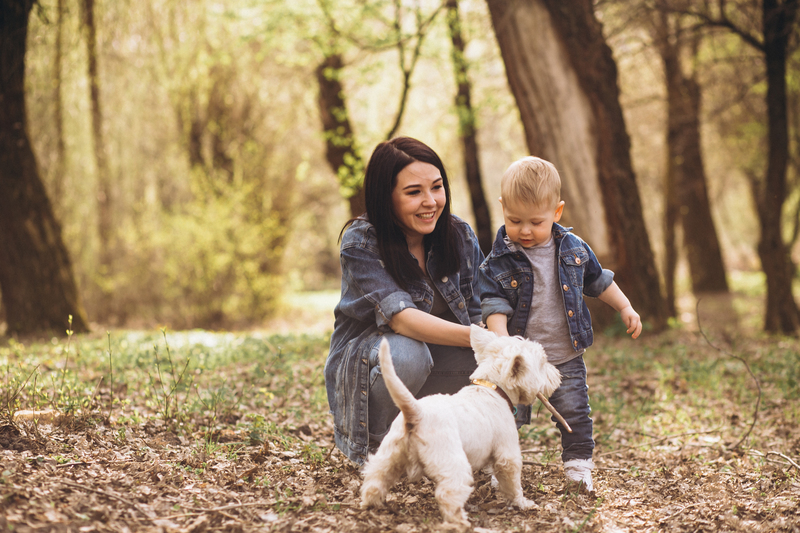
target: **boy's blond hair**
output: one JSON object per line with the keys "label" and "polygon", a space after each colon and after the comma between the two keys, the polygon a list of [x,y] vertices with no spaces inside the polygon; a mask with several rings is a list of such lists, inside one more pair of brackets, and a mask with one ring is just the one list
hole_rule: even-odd
{"label": "boy's blond hair", "polygon": [[532,156],[527,156],[511,164],[501,178],[501,197],[505,203],[514,203],[518,202],[532,204],[538,207],[555,207],[560,200],[561,182],[558,172],[553,164],[543,159]]}

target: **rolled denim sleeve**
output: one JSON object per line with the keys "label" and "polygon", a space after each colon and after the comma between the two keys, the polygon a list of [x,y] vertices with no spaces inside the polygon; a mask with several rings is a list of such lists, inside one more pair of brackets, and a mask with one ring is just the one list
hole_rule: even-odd
{"label": "rolled denim sleeve", "polygon": [[409,294],[403,291],[399,291],[388,295],[376,306],[375,311],[376,325],[383,330],[389,329],[388,325],[394,315],[407,308],[418,308],[412,301]]}
{"label": "rolled denim sleeve", "polygon": [[479,288],[481,312],[481,319],[485,324],[488,317],[494,314],[503,314],[507,316],[513,315],[514,310],[509,301],[506,297],[501,285],[492,277],[491,256],[484,261],[479,270]]}
{"label": "rolled denim sleeve", "polygon": [[390,330],[388,324],[396,314],[404,309],[417,307],[410,294],[399,286],[385,268],[377,250],[368,245],[368,240],[355,238],[349,239],[346,231],[341,249],[340,256],[342,271],[342,295],[338,307],[339,311],[347,316],[363,322],[373,322],[384,331]]}
{"label": "rolled denim sleeve", "polygon": [[509,304],[508,300],[501,298],[489,297],[481,300],[481,310],[483,323],[484,322],[485,324],[488,317],[494,314],[503,314],[510,317],[514,312],[513,308]]}
{"label": "rolled denim sleeve", "polygon": [[584,285],[583,294],[588,297],[597,298],[611,285],[614,279],[614,272],[608,269],[603,269],[589,245],[583,242],[583,245],[589,257],[589,261],[584,272]]}

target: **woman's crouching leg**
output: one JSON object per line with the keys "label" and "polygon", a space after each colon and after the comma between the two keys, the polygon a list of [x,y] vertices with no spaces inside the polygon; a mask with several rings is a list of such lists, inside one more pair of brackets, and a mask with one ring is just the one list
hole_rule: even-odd
{"label": "woman's crouching leg", "polygon": [[369,404],[369,428],[370,448],[376,447],[383,439],[399,412],[386,388],[380,368],[380,363],[378,358],[380,342],[383,338],[387,339],[390,346],[393,364],[397,375],[411,393],[416,395],[428,378],[433,366],[433,361],[430,351],[425,343],[394,333],[390,333],[377,337],[369,353],[370,377]]}

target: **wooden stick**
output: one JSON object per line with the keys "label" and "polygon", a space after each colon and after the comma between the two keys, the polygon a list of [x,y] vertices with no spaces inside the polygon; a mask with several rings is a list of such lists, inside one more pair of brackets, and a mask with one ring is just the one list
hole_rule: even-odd
{"label": "wooden stick", "polygon": [[537,397],[544,405],[562,425],[566,428],[569,433],[572,433],[572,429],[566,421],[557,411],[543,394],[541,393],[537,393]]}

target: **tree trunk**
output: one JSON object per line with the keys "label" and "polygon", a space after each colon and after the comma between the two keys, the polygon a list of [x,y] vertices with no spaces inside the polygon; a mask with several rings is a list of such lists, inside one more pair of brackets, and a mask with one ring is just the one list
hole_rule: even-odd
{"label": "tree trunk", "polygon": [[57,0],[57,28],[54,63],[54,81],[53,96],[55,104],[54,121],[55,121],[57,150],[52,192],[55,199],[55,209],[62,212],[60,208],[64,190],[64,174],[66,166],[66,152],[64,134],[64,120],[62,86],[62,71],[64,20],[65,9],[64,4],[65,0]]}
{"label": "tree trunk", "polygon": [[[641,315],[657,331],[666,325],[665,308],[630,157],[630,141],[619,101],[616,64],[602,34],[601,26],[594,15],[591,0],[564,2],[556,0],[535,0],[524,2],[509,0],[487,0],[510,86],[519,107],[530,152],[550,160],[559,168],[564,184],[562,191],[569,213],[569,223],[576,227],[576,232],[588,241],[604,264],[616,271],[616,280]],[[598,326],[608,318],[607,313]]]}
{"label": "tree trunk", "polygon": [[28,21],[33,2],[29,0],[0,0],[0,287],[9,333],[22,335],[43,332],[65,333],[72,315],[72,330],[79,332],[88,331],[87,320],[78,296],[68,252],[62,240],[60,226],[56,220],[42,182],[27,132],[24,89],[24,66]]}
{"label": "tree trunk", "polygon": [[[113,225],[112,221],[110,179],[102,127],[103,121],[99,84],[97,41],[97,34],[94,13],[94,0],[82,0],[82,10],[86,39],[88,62],[88,70],[94,151],[98,182],[97,190],[98,225],[99,247],[99,262],[101,274],[106,275],[110,274],[112,270],[113,253],[111,244]],[[105,295],[107,300],[111,295]]]}
{"label": "tree trunk", "polygon": [[336,172],[340,185],[347,193],[351,217],[361,216],[366,210],[363,186],[364,161],[358,152],[344,97],[344,90],[339,79],[344,65],[341,56],[337,54],[332,54],[325,57],[324,61],[317,67],[316,74],[319,87],[318,102],[326,143],[326,157],[331,168]]}
{"label": "tree trunk", "polygon": [[462,32],[459,13],[458,0],[446,0],[448,26],[452,45],[452,57],[457,87],[457,93],[455,103],[456,109],[459,119],[459,136],[462,142],[466,179],[469,189],[476,229],[476,234],[481,248],[485,254],[490,253],[494,237],[489,208],[483,188],[479,161],[475,113],[471,103],[471,84],[468,77],[468,68],[465,56],[465,44]]}
{"label": "tree trunk", "polygon": [[678,223],[680,207],[678,200],[677,181],[676,177],[675,160],[668,155],[666,172],[664,180],[665,191],[664,206],[664,267],[665,307],[667,316],[673,317],[677,316],[675,283],[678,258],[676,228]]}
{"label": "tree trunk", "polygon": [[[693,291],[695,295],[711,293],[727,293],[728,289],[721,249],[711,212],[701,149],[700,124],[699,120],[701,95],[699,85],[693,76],[685,76],[681,62],[681,53],[685,45],[681,30],[672,30],[669,15],[663,10],[658,14],[656,38],[664,69],[667,92],[668,122],[667,147],[668,154],[667,177],[666,236],[674,235],[674,225],[679,217],[683,231],[683,240],[689,265]],[[666,257],[673,256],[673,264],[664,275],[668,294],[668,307],[674,308],[674,261],[675,251],[670,252],[668,242]]]}
{"label": "tree trunk", "polygon": [[795,334],[800,327],[800,312],[792,293],[792,268],[788,250],[782,237],[782,209],[786,196],[786,174],[788,159],[788,132],[786,78],[787,49],[790,35],[795,23],[798,5],[797,0],[786,0],[782,5],[775,0],[763,0],[764,51],[766,59],[768,131],[769,142],[767,171],[763,190],[760,194],[756,190],[760,225],[760,241],[758,245],[758,252],[767,281],[767,296],[765,318],[765,331]]}

